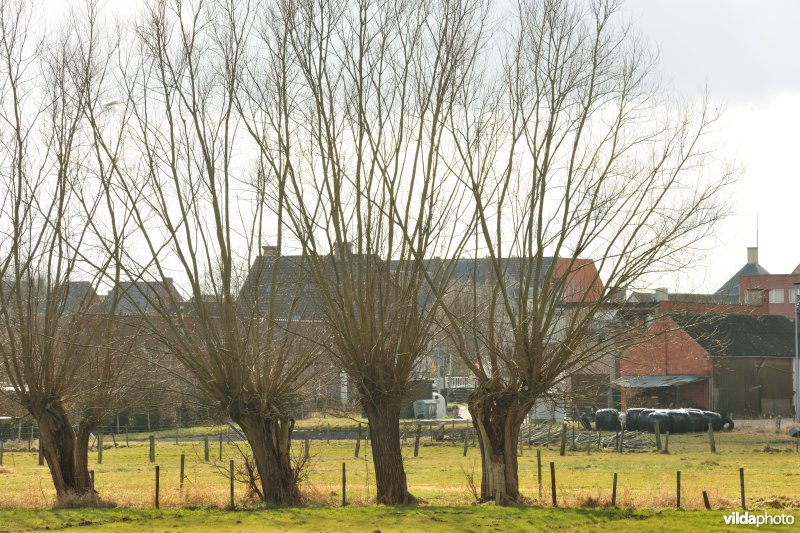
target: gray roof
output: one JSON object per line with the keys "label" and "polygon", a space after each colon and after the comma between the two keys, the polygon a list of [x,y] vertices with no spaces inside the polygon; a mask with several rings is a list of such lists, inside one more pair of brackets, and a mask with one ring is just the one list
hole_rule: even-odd
{"label": "gray roof", "polygon": [[793,322],[784,316],[772,315],[708,313],[704,314],[672,313],[668,315],[675,322],[713,357],[793,357],[795,351]]}
{"label": "gray roof", "polygon": [[173,308],[177,308],[177,304],[182,303],[183,299],[175,288],[172,280],[168,278],[165,283],[161,281],[148,281],[122,282],[112,289],[104,301],[104,308],[108,311],[115,305],[115,314],[124,315],[133,315],[141,313],[150,313],[154,311],[168,311]]}
{"label": "gray roof", "polygon": [[757,263],[747,263],[722,286],[715,293],[715,295],[727,295],[739,297],[739,280],[740,276],[761,275],[769,275],[769,272]]}

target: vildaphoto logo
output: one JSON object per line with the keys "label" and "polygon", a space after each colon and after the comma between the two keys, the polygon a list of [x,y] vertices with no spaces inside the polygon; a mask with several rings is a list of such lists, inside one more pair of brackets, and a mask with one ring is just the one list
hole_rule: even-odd
{"label": "vildaphoto logo", "polygon": [[754,525],[758,527],[762,525],[792,525],[796,522],[794,516],[785,514],[775,515],[771,515],[765,511],[763,514],[756,514],[748,512],[741,513],[737,511],[723,516],[724,521],[726,525]]}

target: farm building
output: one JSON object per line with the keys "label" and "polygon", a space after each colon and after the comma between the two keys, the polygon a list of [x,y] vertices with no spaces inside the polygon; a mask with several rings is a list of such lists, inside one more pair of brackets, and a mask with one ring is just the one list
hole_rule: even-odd
{"label": "farm building", "polygon": [[723,314],[714,313],[694,314],[676,313],[659,316],[646,331],[646,341],[627,350],[620,360],[620,377],[615,383],[622,389],[622,407],[698,407],[740,417],[787,416],[792,413],[792,361],[795,353],[794,324],[785,317],[773,315]]}

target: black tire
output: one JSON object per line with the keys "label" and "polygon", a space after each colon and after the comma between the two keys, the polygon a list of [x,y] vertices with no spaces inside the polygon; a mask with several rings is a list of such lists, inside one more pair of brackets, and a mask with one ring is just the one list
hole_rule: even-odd
{"label": "black tire", "polygon": [[733,430],[735,425],[733,420],[729,418],[723,418],[722,421],[722,429],[725,431],[731,431]]}

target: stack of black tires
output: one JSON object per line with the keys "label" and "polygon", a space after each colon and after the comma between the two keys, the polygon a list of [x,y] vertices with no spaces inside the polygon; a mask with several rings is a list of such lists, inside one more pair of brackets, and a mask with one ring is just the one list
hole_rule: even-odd
{"label": "stack of black tires", "polygon": [[659,422],[659,432],[681,433],[704,432],[708,430],[709,424],[716,431],[724,430],[731,431],[734,427],[734,422],[729,418],[723,418],[719,413],[697,409],[660,409],[630,408],[626,411],[619,412],[614,409],[601,409],[596,411],[591,415],[584,415],[580,421],[586,430],[615,431],[621,429],[624,422],[626,430],[654,432],[655,422]]}

